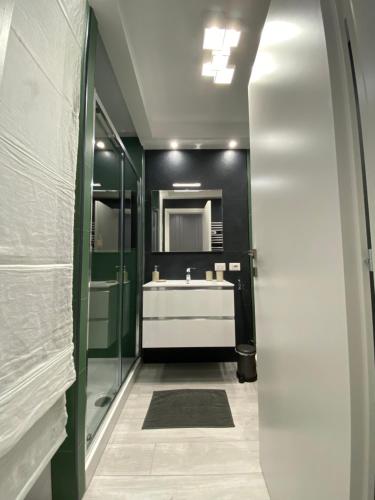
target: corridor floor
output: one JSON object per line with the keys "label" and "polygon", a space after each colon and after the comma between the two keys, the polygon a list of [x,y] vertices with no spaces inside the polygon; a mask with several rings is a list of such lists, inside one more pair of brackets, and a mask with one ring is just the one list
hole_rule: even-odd
{"label": "corridor floor", "polygon": [[[143,365],[138,378],[126,403],[84,499],[89,500],[110,500],[114,499],[135,500],[269,500],[259,463],[258,440],[258,414],[256,384],[238,384],[236,377],[234,363],[208,363],[204,364],[153,364]],[[142,430],[142,425],[154,390],[165,390],[178,388],[209,388],[226,390],[235,424],[235,428],[205,428]]]}

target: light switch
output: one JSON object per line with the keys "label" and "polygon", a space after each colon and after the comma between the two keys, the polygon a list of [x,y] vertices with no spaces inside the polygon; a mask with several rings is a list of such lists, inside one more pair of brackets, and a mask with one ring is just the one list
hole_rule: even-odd
{"label": "light switch", "polygon": [[232,271],[240,271],[241,269],[241,264],[239,263],[229,263],[229,270]]}
{"label": "light switch", "polygon": [[215,263],[215,271],[225,271],[226,269],[226,263]]}

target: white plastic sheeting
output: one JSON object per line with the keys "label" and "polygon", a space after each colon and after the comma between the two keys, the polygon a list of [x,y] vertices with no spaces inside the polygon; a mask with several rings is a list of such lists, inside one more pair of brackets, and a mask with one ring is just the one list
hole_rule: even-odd
{"label": "white plastic sheeting", "polygon": [[86,14],[86,0],[0,0],[0,346],[0,498],[10,500],[23,497],[65,437],[66,415],[64,393],[75,377],[72,353],[72,279],[74,203],[78,134],[79,95]]}

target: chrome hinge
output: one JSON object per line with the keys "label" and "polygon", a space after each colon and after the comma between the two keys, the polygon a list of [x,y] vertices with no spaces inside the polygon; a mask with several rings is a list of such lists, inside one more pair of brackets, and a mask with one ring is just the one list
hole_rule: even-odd
{"label": "chrome hinge", "polygon": [[365,260],[366,264],[367,264],[370,271],[370,272],[374,272],[373,260],[373,256],[372,249],[368,249],[368,255],[366,259]]}
{"label": "chrome hinge", "polygon": [[248,250],[248,254],[250,258],[251,262],[251,269],[252,277],[254,278],[258,277],[257,258],[257,251],[255,248]]}
{"label": "chrome hinge", "polygon": [[251,248],[248,252],[248,254],[252,259],[256,259],[257,257],[257,251],[254,247],[252,250]]}

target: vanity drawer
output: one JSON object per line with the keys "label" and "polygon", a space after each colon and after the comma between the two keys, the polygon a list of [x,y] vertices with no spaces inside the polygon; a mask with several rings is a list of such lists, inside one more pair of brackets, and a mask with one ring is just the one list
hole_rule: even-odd
{"label": "vanity drawer", "polygon": [[178,290],[148,290],[143,292],[143,318],[171,317],[234,317],[234,294],[233,289],[194,289],[188,290],[184,289]]}
{"label": "vanity drawer", "polygon": [[234,319],[162,319],[158,320],[143,320],[143,348],[160,348],[215,347],[235,347],[235,324]]}

